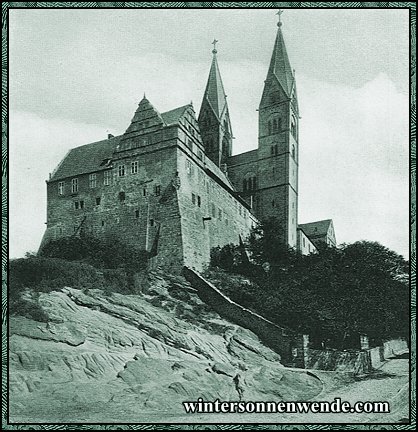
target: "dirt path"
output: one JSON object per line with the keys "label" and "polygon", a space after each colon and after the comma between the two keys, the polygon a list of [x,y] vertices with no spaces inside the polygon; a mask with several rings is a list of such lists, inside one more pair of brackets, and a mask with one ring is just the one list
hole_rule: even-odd
{"label": "dirt path", "polygon": [[[170,420],[164,419],[163,422],[188,423],[327,423],[398,423],[406,420],[409,415],[409,364],[407,359],[393,359],[384,364],[377,372],[368,377],[360,378],[347,385],[333,388],[329,391],[325,390],[313,400],[333,402],[335,397],[353,404],[358,401],[389,401],[391,412],[387,414],[311,414],[241,414],[228,414],[194,415],[174,417]],[[158,421],[153,415],[154,420],[150,418],[146,421]]]}

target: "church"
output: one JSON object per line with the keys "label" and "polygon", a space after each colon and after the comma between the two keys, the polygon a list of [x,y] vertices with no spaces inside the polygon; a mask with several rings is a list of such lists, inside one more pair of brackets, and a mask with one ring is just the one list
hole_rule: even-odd
{"label": "church", "polygon": [[291,67],[285,44],[281,22],[279,19],[277,33],[258,110],[258,144],[257,149],[234,155],[232,149],[233,134],[228,105],[219,67],[215,40],[209,76],[198,115],[190,103],[161,114],[144,95],[126,131],[120,136],[108,135],[107,139],[71,149],[55,169],[47,181],[47,225],[41,247],[50,241],[84,232],[94,236],[113,236],[137,248],[149,251],[155,264],[168,271],[177,271],[184,266],[201,270],[209,263],[211,248],[231,243],[238,244],[244,240],[258,221],[274,217],[286,244],[304,254],[314,253],[322,242],[335,247],[336,242],[332,219],[302,224],[298,223],[299,115],[295,75]]}

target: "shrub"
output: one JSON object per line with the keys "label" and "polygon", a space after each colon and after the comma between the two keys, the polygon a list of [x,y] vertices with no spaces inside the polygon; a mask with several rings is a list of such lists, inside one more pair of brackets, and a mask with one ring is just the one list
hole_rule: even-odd
{"label": "shrub", "polygon": [[123,243],[118,239],[112,236],[101,238],[96,237],[86,234],[81,234],[83,235],[67,237],[51,241],[44,246],[40,252],[40,256],[44,257],[64,259],[70,261],[79,261],[87,263],[96,267],[109,269],[124,268],[132,272],[140,271],[146,269],[148,261],[148,252]]}
{"label": "shrub", "polygon": [[9,292],[11,298],[17,298],[24,288],[29,288],[38,291],[47,292],[60,289],[65,286],[69,286],[80,289],[91,288],[103,288],[104,284],[103,276],[93,267],[87,264],[81,263],[73,263],[60,259],[36,257],[11,260],[9,263],[9,272],[10,276],[9,283]]}

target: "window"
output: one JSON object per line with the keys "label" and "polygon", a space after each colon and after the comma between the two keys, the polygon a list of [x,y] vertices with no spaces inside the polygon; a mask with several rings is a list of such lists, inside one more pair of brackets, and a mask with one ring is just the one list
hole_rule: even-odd
{"label": "window", "polygon": [[270,120],[268,123],[268,135],[271,135],[272,133],[272,124]]}
{"label": "window", "polygon": [[192,194],[192,204],[195,204],[196,202],[196,196],[193,192]]}
{"label": "window", "polygon": [[105,223],[102,219],[101,224],[102,228],[105,224]]}
{"label": "window", "polygon": [[292,116],[291,125],[291,131],[292,135],[296,138],[296,121],[294,117],[295,116]]}
{"label": "window", "polygon": [[278,126],[277,119],[274,119],[273,122],[273,133],[277,132],[278,128]]}
{"label": "window", "polygon": [[100,205],[101,203],[101,197],[96,197],[96,205]]}
{"label": "window", "polygon": [[126,197],[125,192],[121,191],[118,195],[119,199],[120,202],[124,202]]}
{"label": "window", "polygon": [[119,177],[121,177],[125,176],[125,165],[119,165],[118,168],[118,173]]}
{"label": "window", "polygon": [[84,207],[84,201],[81,200],[80,203],[80,209],[83,209]]}
{"label": "window", "polygon": [[[292,157],[295,159],[296,158],[295,147],[296,146],[292,145]],[[293,172],[294,174],[294,171]]]}
{"label": "window", "polygon": [[282,121],[280,117],[278,120],[278,131],[280,132],[282,129]]}
{"label": "window", "polygon": [[155,185],[154,191],[156,196],[159,196],[161,193],[161,186],[159,185]]}
{"label": "window", "polygon": [[107,186],[111,184],[111,171],[109,170],[105,171],[104,170],[104,174],[103,183],[106,187]]}
{"label": "window", "polygon": [[273,198],[272,203],[272,207],[275,207],[275,201]]}
{"label": "window", "polygon": [[303,247],[305,247],[305,237],[303,237]]}
{"label": "window", "polygon": [[154,225],[154,219],[150,219],[150,221],[149,222],[151,227],[155,226]]}
{"label": "window", "polygon": [[216,209],[214,204],[212,202],[211,208],[212,206],[212,217],[215,218],[216,216]]}
{"label": "window", "polygon": [[97,176],[94,172],[94,174],[90,174],[89,177],[89,187],[91,188],[95,188],[97,185]]}
{"label": "window", "polygon": [[218,209],[218,219],[221,220],[222,220],[222,211],[219,207]]}
{"label": "window", "polygon": [[74,205],[75,210],[78,210],[79,208],[79,203],[80,202],[76,201],[75,200]]}
{"label": "window", "polygon": [[191,175],[192,173],[192,166],[191,161],[187,159],[186,162],[186,171],[188,175]]}
{"label": "window", "polygon": [[131,162],[131,174],[137,174],[138,172],[138,161],[135,161]]}
{"label": "window", "polygon": [[59,182],[58,185],[58,194],[60,195],[64,195],[64,191],[65,183],[63,182]]}
{"label": "window", "polygon": [[198,207],[201,207],[201,197],[199,196],[197,196],[197,203]]}
{"label": "window", "polygon": [[245,178],[243,181],[243,191],[246,192],[247,190],[247,181]]}
{"label": "window", "polygon": [[77,178],[73,178],[71,182],[71,189],[72,193],[74,193],[78,192],[78,180]]}
{"label": "window", "polygon": [[139,210],[135,210],[135,218],[137,218],[138,219],[140,214]]}
{"label": "window", "polygon": [[143,196],[146,197],[147,195],[147,188],[145,188],[147,187],[143,188]]}

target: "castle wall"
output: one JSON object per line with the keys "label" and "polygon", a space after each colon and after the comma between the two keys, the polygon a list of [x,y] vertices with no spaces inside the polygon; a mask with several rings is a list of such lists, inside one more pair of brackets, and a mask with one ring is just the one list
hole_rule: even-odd
{"label": "castle wall", "polygon": [[[177,197],[177,190],[172,186],[177,168],[176,137],[168,130],[164,139],[155,145],[116,154],[109,172],[109,184],[105,184],[105,172],[90,173],[96,175],[96,186],[92,187],[90,174],[73,177],[78,179],[78,192],[71,193],[71,178],[64,179],[48,183],[47,188],[48,197],[47,222],[47,230],[43,243],[49,240],[72,235],[82,230],[95,236],[113,236],[140,249],[151,250],[158,234],[158,248],[161,252],[158,264],[168,269],[182,263],[182,251],[181,220]],[[65,182],[65,195],[58,195],[58,184],[61,180]],[[124,166],[124,176],[119,175],[120,166]]]}
{"label": "castle wall", "polygon": [[198,273],[188,268],[184,268],[183,273],[186,278],[198,292],[199,297],[206,303],[213,307],[221,316],[239,325],[252,331],[268,346],[277,352],[281,357],[281,363],[287,366],[297,367],[301,368],[305,367],[305,344],[306,336],[298,333],[292,330],[281,327],[268,320],[262,316],[238,304],[233,301]]}
{"label": "castle wall", "polygon": [[[220,246],[231,243],[239,245],[239,236],[243,239],[248,236],[252,227],[255,226],[256,220],[247,208],[233,196],[227,185],[222,186],[216,179],[217,175],[221,175],[209,160],[201,160],[187,147],[180,145],[178,152],[178,171],[181,184],[178,197],[182,223],[182,238],[184,250],[184,261],[187,266],[200,270],[210,261],[210,252],[213,247]],[[208,173],[209,166],[212,174]]]}

